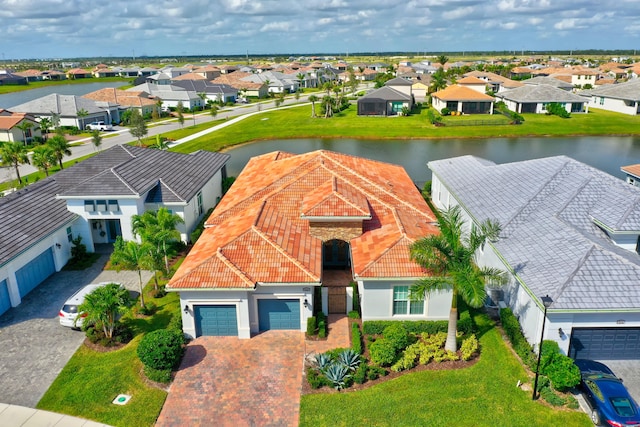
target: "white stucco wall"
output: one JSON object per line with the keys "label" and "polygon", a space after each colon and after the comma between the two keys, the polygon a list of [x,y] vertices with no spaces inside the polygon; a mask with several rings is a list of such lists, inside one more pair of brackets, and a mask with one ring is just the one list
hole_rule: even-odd
{"label": "white stucco wall", "polygon": [[591,107],[630,115],[636,115],[640,114],[640,103],[636,102],[624,101],[625,100],[602,97],[596,95],[591,97],[589,104]]}

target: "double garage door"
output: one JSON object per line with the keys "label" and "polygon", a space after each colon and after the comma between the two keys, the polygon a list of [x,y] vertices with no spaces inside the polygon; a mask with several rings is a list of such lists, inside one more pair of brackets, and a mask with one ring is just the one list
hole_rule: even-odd
{"label": "double garage door", "polygon": [[575,359],[614,360],[636,360],[640,359],[640,328],[574,328],[572,332],[569,352],[569,356]]}
{"label": "double garage door", "polygon": [[[236,305],[194,305],[194,314],[196,330],[196,336],[238,336],[238,323]],[[258,302],[259,330],[263,331],[275,329],[294,330],[300,330],[300,301],[297,299],[286,300],[280,299],[260,299]]]}

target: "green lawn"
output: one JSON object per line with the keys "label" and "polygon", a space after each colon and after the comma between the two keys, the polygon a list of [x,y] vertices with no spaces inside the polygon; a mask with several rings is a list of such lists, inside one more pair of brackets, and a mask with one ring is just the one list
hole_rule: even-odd
{"label": "green lawn", "polygon": [[479,362],[469,368],[449,371],[424,371],[405,375],[362,391],[308,395],[302,396],[300,414],[300,426],[491,426],[528,427],[539,426],[588,427],[593,424],[583,412],[552,409],[540,401],[531,401],[531,393],[516,388],[517,380],[528,381],[527,375],[520,364],[506,346],[499,332],[485,316],[477,316],[476,320],[481,330],[480,342],[482,350]]}
{"label": "green lawn", "polygon": [[[569,119],[537,114],[524,114],[525,122],[521,125],[435,127],[428,122],[425,111],[406,117],[358,117],[354,105],[330,119],[318,118],[311,118],[311,105],[296,108],[268,111],[248,118],[238,123],[172,149],[176,151],[187,153],[200,149],[216,151],[226,147],[250,141],[270,139],[315,138],[412,139],[446,138],[542,136],[603,135],[640,135],[640,116],[631,116],[599,110],[593,110],[588,114],[574,114]],[[448,120],[473,120],[473,116],[449,117]],[[320,111],[317,104],[316,111]]]}
{"label": "green lawn", "polygon": [[[170,293],[159,300],[147,296],[146,301],[157,305],[160,309],[154,316],[146,318],[134,318],[125,316],[124,320],[132,326],[136,335],[134,339],[122,349],[105,353],[96,352],[83,345],[76,352],[38,404],[37,408],[94,420],[114,426],[153,426],[167,395],[165,391],[146,385],[141,378],[142,365],[136,354],[137,347],[144,332],[166,327],[172,317],[179,314],[179,297],[177,293]],[[112,400],[121,392],[133,396],[127,405],[122,406],[111,404]]]}

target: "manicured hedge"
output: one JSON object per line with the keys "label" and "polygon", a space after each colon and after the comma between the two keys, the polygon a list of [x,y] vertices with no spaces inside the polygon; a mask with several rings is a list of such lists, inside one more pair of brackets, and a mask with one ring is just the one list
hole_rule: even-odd
{"label": "manicured hedge", "polygon": [[[381,335],[388,326],[399,324],[409,333],[417,334],[422,333],[435,334],[439,332],[447,332],[448,328],[448,321],[444,320],[438,321],[425,321],[421,320],[417,321],[392,321],[385,320],[383,321],[367,321],[363,322],[363,333],[369,335]],[[457,323],[457,327],[458,331],[467,334],[475,332],[475,325],[468,311],[465,311],[460,313],[460,318]]]}
{"label": "manicured hedge", "polygon": [[518,320],[509,308],[500,309],[500,317],[502,326],[510,341],[513,348],[525,364],[531,368],[534,368],[536,359],[531,346],[526,339],[523,334]]}
{"label": "manicured hedge", "polygon": [[356,353],[361,354],[362,354],[363,350],[362,345],[362,336],[359,327],[357,323],[353,323],[352,325],[351,336],[351,340],[352,344],[351,347]]}

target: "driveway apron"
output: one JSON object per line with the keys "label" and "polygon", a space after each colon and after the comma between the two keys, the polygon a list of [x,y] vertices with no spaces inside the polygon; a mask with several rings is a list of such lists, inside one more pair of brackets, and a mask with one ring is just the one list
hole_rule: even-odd
{"label": "driveway apron", "polygon": [[[86,336],[81,332],[59,325],[58,313],[64,301],[80,288],[88,284],[109,281],[122,283],[127,289],[134,291],[138,289],[138,272],[123,271],[119,273],[115,271],[102,271],[109,255],[103,254],[91,267],[82,271],[63,271],[53,274],[24,298],[19,306],[12,308],[0,317],[0,395],[0,402],[34,408],[59,373],[84,340]],[[143,272],[143,284],[150,279],[152,273]]]}
{"label": "driveway apron", "polygon": [[187,346],[186,352],[156,425],[161,427],[180,426],[298,426],[303,363],[304,337],[300,331],[268,331],[246,340],[241,340],[235,337],[198,337]]}

